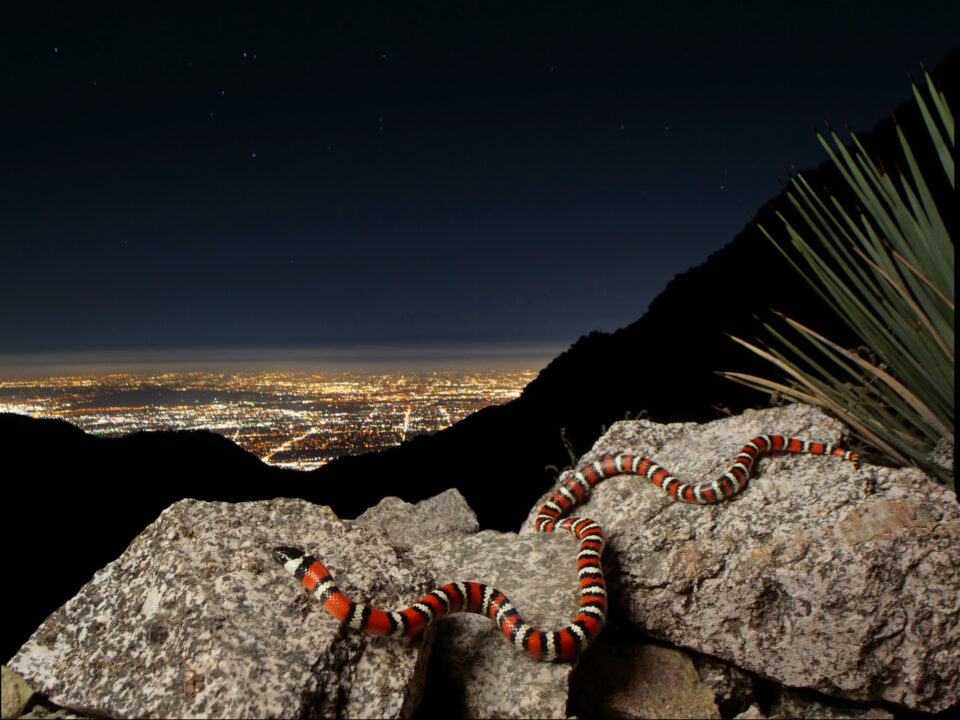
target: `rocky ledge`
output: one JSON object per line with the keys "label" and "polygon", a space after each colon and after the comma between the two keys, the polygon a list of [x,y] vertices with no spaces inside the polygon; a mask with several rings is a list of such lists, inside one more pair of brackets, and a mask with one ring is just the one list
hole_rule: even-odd
{"label": "rocky ledge", "polygon": [[[678,503],[643,478],[620,476],[601,483],[576,513],[602,523],[609,538],[604,558],[611,604],[609,627],[576,665],[541,663],[517,652],[486,618],[462,614],[446,618],[414,641],[368,637],[341,627],[270,558],[275,545],[300,545],[324,560],[347,595],[383,608],[403,608],[439,584],[459,580],[487,581],[506,593],[530,623],[550,629],[568,624],[579,604],[575,541],[567,533],[534,534],[530,518],[518,534],[480,531],[473,513],[456,489],[413,505],[389,497],[354,520],[339,519],[329,508],[290,498],[232,504],[183,500],[169,507],[73,598],[46,620],[8,663],[43,698],[27,714],[37,718],[57,707],[97,716],[286,717],[407,717],[435,712],[462,717],[604,715],[624,717],[893,717],[900,709],[939,712],[960,699],[960,575],[955,548],[960,529],[960,512],[954,495],[916,470],[865,466],[862,472],[834,457],[782,454],[762,458],[747,488],[731,501],[704,507]],[[747,413],[704,424],[626,421],[615,424],[582,461],[621,451],[651,456],[683,479],[720,475],[746,440],[765,432],[839,443],[843,427],[812,408],[797,405]],[[510,479],[499,473],[491,486],[508,504]],[[4,670],[4,716],[15,716],[22,708],[7,709],[9,671]]]}

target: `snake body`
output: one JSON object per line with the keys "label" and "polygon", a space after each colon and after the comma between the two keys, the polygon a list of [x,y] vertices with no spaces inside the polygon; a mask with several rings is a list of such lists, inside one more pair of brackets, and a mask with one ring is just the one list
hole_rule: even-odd
{"label": "snake body", "polygon": [[384,611],[350,600],[338,589],[330,572],[319,560],[294,547],[278,547],[273,550],[273,558],[300,581],[305,589],[322,603],[325,610],[352,629],[374,635],[414,637],[428,625],[449,613],[467,612],[485,615],[497,623],[506,638],[518,648],[536,659],[561,662],[573,660],[599,636],[606,620],[607,600],[601,557],[605,542],[603,531],[599,524],[586,517],[560,518],[585,499],[593,487],[608,477],[625,473],[643,475],[678,500],[696,504],[710,504],[730,498],[744,487],[758,458],[765,453],[775,451],[832,455],[851,462],[859,469],[859,454],[832,445],[776,435],[760,435],[744,445],[728,471],[715,480],[692,483],[681,481],[649,458],[626,454],[605,457],[582,467],[571,474],[539,511],[534,522],[537,532],[569,531],[580,541],[577,563],[581,595],[580,611],[569,625],[554,631],[539,630],[527,623],[504,594],[491,586],[476,582],[460,582],[447,584],[429,593],[410,607],[397,611]]}

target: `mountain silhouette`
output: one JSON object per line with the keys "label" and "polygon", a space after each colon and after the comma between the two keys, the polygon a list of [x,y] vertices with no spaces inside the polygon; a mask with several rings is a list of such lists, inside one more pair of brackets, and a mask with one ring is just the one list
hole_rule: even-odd
{"label": "mountain silhouette", "polygon": [[[287,496],[329,505],[342,517],[354,517],[386,494],[414,502],[456,486],[476,512],[482,529],[516,530],[534,502],[555,480],[555,470],[571,462],[560,435],[563,428],[577,455],[586,452],[607,425],[641,411],[658,422],[705,421],[767,402],[767,396],[717,376],[715,370],[732,370],[770,376],[775,369],[728,338],[726,333],[749,339],[763,334],[758,318],[771,319],[773,307],[849,347],[859,342],[756,228],[757,221],[777,235],[781,227],[773,208],[794,215],[783,193],[761,209],[740,234],[700,265],[674,278],[639,320],[613,333],[590,333],[552,361],[513,402],[481,410],[447,429],[380,452],[341,458],[309,473],[269,467],[222,436],[206,431],[148,432],[112,439],[93,437],[64,421],[0,414],[0,470],[8,495],[3,533],[8,557],[8,621],[4,624],[3,659],[8,659],[47,615],[72,596],[93,573],[121,553],[128,543],[168,505],[184,497],[233,502]],[[927,136],[918,108],[913,100],[896,108],[896,120],[905,131],[951,233],[956,226],[955,198]],[[905,166],[892,119],[859,136],[869,153],[883,158],[885,165]],[[827,186],[835,195],[854,204],[839,174],[830,162],[803,173],[813,187]],[[947,96],[955,99],[959,53],[955,49],[932,73]]]}

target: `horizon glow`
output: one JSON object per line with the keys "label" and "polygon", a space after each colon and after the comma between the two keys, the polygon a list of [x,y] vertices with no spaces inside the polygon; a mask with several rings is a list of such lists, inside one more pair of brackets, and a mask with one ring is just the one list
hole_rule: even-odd
{"label": "horizon glow", "polygon": [[0,378],[34,378],[61,375],[92,375],[117,373],[186,372],[193,370],[318,372],[343,371],[382,372],[464,369],[539,370],[567,348],[563,344],[551,344],[515,346],[507,345],[370,345],[306,348],[120,349],[30,353],[0,353]]}

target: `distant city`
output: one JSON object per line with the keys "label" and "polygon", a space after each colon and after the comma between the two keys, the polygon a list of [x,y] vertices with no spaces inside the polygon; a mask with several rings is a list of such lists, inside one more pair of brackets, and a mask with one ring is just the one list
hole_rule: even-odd
{"label": "distant city", "polygon": [[340,456],[381,450],[419,435],[433,433],[450,426],[481,408],[513,400],[538,373],[533,370],[497,370],[475,371],[444,370],[383,373],[341,372],[308,373],[290,372],[160,372],[149,374],[120,373],[0,379],[0,411],[46,418],[62,418],[94,435],[115,437],[138,431],[207,429],[220,433],[271,465],[307,470],[317,468]]}

